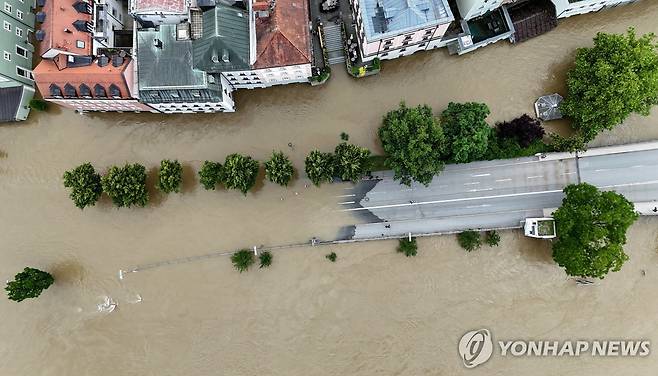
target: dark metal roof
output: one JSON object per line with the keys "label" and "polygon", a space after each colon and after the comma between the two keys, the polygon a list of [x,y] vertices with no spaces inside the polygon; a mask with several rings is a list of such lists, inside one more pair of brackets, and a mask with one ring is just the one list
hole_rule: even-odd
{"label": "dark metal roof", "polygon": [[36,22],[42,23],[44,22],[46,17],[46,13],[40,11],[36,13],[36,18],[35,16]]}
{"label": "dark metal roof", "polygon": [[107,56],[103,55],[100,55],[97,61],[98,66],[101,67],[107,66],[109,63],[109,59]]}
{"label": "dark metal roof", "polygon": [[70,68],[71,67],[75,67],[88,66],[92,64],[93,60],[93,56],[87,56],[69,55],[67,59],[67,63],[66,66]]}
{"label": "dark metal roof", "polygon": [[90,23],[84,20],[77,20],[73,22],[73,26],[79,31],[84,32],[90,32],[91,34],[92,28],[90,24]]}
{"label": "dark metal roof", "polygon": [[15,121],[18,110],[21,100],[22,96],[23,88],[22,86],[14,86],[16,87],[0,88],[0,122]]}
{"label": "dark metal roof", "polygon": [[124,58],[118,55],[114,55],[111,59],[112,65],[115,67],[120,67],[124,62]]}
{"label": "dark metal roof", "polygon": [[37,7],[41,7],[45,6],[46,0],[36,0],[36,3]]}
{"label": "dark metal roof", "polygon": [[247,11],[218,3],[217,6],[203,13],[203,30],[201,38],[193,41],[193,60],[195,68],[212,73],[249,69],[250,55],[249,16]]}

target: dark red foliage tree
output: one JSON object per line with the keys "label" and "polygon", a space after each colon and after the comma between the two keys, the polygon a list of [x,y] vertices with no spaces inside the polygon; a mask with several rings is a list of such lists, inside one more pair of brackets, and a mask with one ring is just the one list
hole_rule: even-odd
{"label": "dark red foliage tree", "polygon": [[515,139],[518,144],[522,147],[525,148],[537,140],[541,140],[545,134],[545,132],[538,119],[536,119],[525,114],[508,122],[499,123],[496,125],[497,129],[497,134],[499,138],[510,139]]}

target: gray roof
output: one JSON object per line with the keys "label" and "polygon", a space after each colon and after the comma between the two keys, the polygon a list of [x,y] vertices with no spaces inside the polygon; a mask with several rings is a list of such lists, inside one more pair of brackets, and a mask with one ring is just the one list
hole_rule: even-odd
{"label": "gray roof", "polygon": [[23,90],[23,86],[13,86],[15,87],[0,88],[0,122],[15,121],[19,106],[20,106]]}
{"label": "gray roof", "polygon": [[[218,3],[215,7],[203,13],[203,36],[193,42],[193,62],[195,68],[212,73],[250,69],[250,63],[249,15],[247,11]],[[223,61],[228,58],[228,62]]]}
{"label": "gray roof", "polygon": [[168,25],[164,24],[159,26],[159,30],[148,29],[137,31],[138,55],[138,67],[139,89],[144,90],[166,88],[203,88],[207,86],[206,75],[203,71],[192,68],[192,40],[176,40],[176,25]]}
{"label": "gray roof", "polygon": [[366,39],[370,41],[390,37],[423,28],[452,22],[454,18],[446,0],[359,0],[360,7],[362,11],[364,30],[366,35]]}

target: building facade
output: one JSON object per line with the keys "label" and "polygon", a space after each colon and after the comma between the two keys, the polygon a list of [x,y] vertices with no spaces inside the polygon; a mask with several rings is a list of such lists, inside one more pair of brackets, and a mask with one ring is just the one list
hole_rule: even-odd
{"label": "building facade", "polygon": [[3,28],[0,32],[0,46],[3,56],[0,62],[0,122],[25,120],[29,113],[29,103],[35,92],[32,71],[32,59],[34,48],[30,41],[34,31],[35,19],[33,9],[35,5],[34,0],[5,0],[0,14],[0,18]]}
{"label": "building facade", "polygon": [[384,60],[410,55],[418,51],[431,49],[443,46],[441,41],[454,17],[446,0],[351,0],[351,10],[356,24],[357,38],[361,54],[361,59],[365,62],[378,58]]}

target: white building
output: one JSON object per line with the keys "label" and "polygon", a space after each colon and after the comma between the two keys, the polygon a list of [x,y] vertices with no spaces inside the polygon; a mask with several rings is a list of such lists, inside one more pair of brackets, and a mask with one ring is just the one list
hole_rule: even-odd
{"label": "white building", "polygon": [[464,20],[469,20],[476,17],[486,14],[486,13],[496,9],[505,4],[514,2],[517,0],[457,0],[457,4],[459,12],[461,16]]}
{"label": "white building", "polygon": [[598,11],[605,8],[609,8],[634,2],[637,0],[579,0],[581,1],[573,0],[552,0],[556,9],[557,18],[563,18],[586,13]]}
{"label": "white building", "polygon": [[250,89],[295,83],[308,83],[312,74],[311,69],[312,53],[308,19],[309,15],[308,2],[293,0],[278,0],[274,2],[258,2],[253,4],[252,11],[255,34],[256,48],[255,60],[249,70],[224,71],[223,74],[234,88],[246,88]]}
{"label": "white building", "polygon": [[454,17],[446,0],[351,0],[352,15],[356,23],[357,39],[361,54],[362,61],[366,62],[377,58],[384,60],[410,55],[418,51],[431,49],[444,46],[441,41]]}
{"label": "white building", "polygon": [[163,24],[177,24],[186,21],[189,16],[190,0],[130,0],[130,14],[144,27],[154,27]]}

